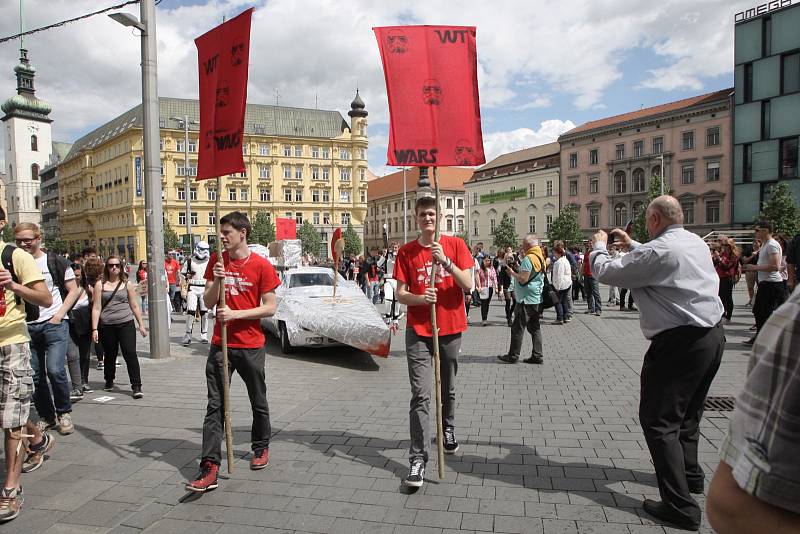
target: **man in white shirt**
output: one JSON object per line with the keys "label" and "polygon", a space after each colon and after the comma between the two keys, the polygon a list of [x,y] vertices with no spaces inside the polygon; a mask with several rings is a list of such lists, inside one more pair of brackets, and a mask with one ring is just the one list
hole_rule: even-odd
{"label": "man in white shirt", "polygon": [[70,383],[67,375],[66,364],[69,330],[67,314],[79,297],[80,291],[69,263],[65,258],[53,253],[45,253],[41,248],[42,237],[38,226],[33,223],[18,223],[15,228],[16,245],[32,255],[44,278],[47,288],[52,296],[52,306],[44,307],[27,304],[27,320],[30,339],[31,363],[34,373],[34,404],[40,420],[37,424],[43,432],[57,426],[60,433],[66,435],[75,431],[71,416]]}
{"label": "man in white shirt", "polygon": [[757,335],[772,313],[776,309],[786,300],[786,293],[784,281],[780,273],[780,269],[783,252],[779,243],[772,237],[773,223],[769,221],[758,221],[755,226],[756,238],[760,240],[762,244],[758,254],[757,264],[746,264],[744,267],[746,271],[756,271],[758,283],[753,310],[757,330],[756,334],[744,343],[753,344]]}

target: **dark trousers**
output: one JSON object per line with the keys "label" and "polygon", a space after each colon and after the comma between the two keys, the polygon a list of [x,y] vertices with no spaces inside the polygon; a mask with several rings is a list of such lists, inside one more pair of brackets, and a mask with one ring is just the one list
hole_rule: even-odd
{"label": "dark trousers", "polygon": [[481,304],[481,315],[482,321],[486,321],[488,317],[489,308],[493,294],[493,288],[489,288],[489,296],[485,299],[481,299],[480,306]]}
{"label": "dark trousers", "polygon": [[[233,371],[238,372],[246,386],[251,406],[253,421],[251,429],[251,447],[254,452],[269,447],[271,431],[265,376],[265,350],[263,346],[259,348],[228,348],[229,366],[229,377],[232,377]],[[224,429],[222,351],[220,346],[212,345],[207,359],[206,372],[208,401],[206,414],[203,425],[202,459],[208,459],[217,464],[221,464],[221,445]]]}
{"label": "dark trousers", "polygon": [[111,325],[101,324],[99,328],[99,339],[103,347],[104,357],[104,376],[106,384],[113,383],[115,379],[117,355],[120,349],[124,358],[132,387],[138,388],[142,386],[140,368],[136,351],[136,331],[134,319],[124,323]]}
{"label": "dark trousers", "polygon": [[469,313],[471,305],[471,303],[468,297],[472,298],[471,297],[471,293],[465,293],[465,301],[464,299],[465,305],[465,313],[467,318],[469,317]]}
{"label": "dark trousers", "polygon": [[732,316],[734,305],[732,291],[733,293],[734,282],[732,277],[721,277],[719,283],[719,289],[718,294],[721,300],[725,310],[725,317],[730,320]]}
{"label": "dark trousers", "polygon": [[536,359],[543,359],[542,344],[542,339],[540,325],[540,304],[525,304],[521,302],[517,302],[511,329],[511,341],[508,356],[515,360],[519,358],[525,330],[527,330],[531,335],[533,347],[532,352],[532,357]]}
{"label": "dark trousers", "polygon": [[600,296],[599,285],[596,279],[590,276],[584,276],[584,289],[589,311],[592,312],[597,312],[602,310],[602,301]]}
{"label": "dark trousers", "polygon": [[633,308],[634,301],[632,291],[626,288],[620,288],[620,307],[623,307],[625,299],[626,293],[628,297],[628,303],[627,305],[629,309]]}
{"label": "dark trousers", "polygon": [[720,364],[725,342],[723,328],[719,324],[711,328],[683,326],[667,330],[654,337],[644,358],[641,376],[639,419],[653,461],[662,501],[674,511],[688,520],[700,524],[701,511],[695,500],[690,495],[689,486],[703,485],[703,471],[698,462],[699,425],[702,415],[705,398]]}
{"label": "dark trousers", "polygon": [[572,315],[572,302],[570,297],[571,291],[571,287],[566,289],[557,291],[559,299],[555,305],[557,317],[557,320],[571,319]]}
{"label": "dark trousers", "polygon": [[507,292],[507,297],[505,301],[505,313],[507,321],[512,321],[513,317],[513,313],[516,302],[514,296],[514,291],[510,292]]}
{"label": "dark trousers", "polygon": [[752,310],[755,318],[757,330],[759,332],[771,315],[773,311],[779,307],[786,300],[786,284],[783,282],[775,282],[763,281],[758,283],[756,295]]}
{"label": "dark trousers", "polygon": [[574,279],[572,287],[572,300],[577,301],[580,293],[580,298],[585,298],[585,293],[583,285],[583,280]]}
{"label": "dark trousers", "polygon": [[[77,350],[82,384],[88,384],[88,377],[90,362],[90,351],[92,343],[91,336],[91,332],[78,332],[78,328],[74,324],[70,323],[69,333],[71,341],[68,351]],[[73,388],[82,385],[73,383]]]}

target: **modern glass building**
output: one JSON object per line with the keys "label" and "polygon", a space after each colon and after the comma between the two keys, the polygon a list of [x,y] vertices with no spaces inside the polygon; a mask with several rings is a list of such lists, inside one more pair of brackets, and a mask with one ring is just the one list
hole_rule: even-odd
{"label": "modern glass building", "polygon": [[798,168],[798,144],[800,140],[800,3],[772,2],[768,6],[783,6],[776,9],[753,9],[737,15],[735,29],[735,87],[733,181],[733,224],[750,224],[758,214],[761,203],[768,199],[772,188],[778,181],[787,181],[794,192],[796,200],[800,203],[800,172]]}

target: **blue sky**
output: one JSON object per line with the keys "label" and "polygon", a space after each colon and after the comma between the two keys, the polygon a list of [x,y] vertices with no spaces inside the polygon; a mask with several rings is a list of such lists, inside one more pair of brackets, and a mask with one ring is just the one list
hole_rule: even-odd
{"label": "blue sky", "polygon": [[[575,124],[732,86],[733,14],[751,4],[740,0],[666,0],[656,4],[643,4],[638,0],[486,1],[408,0],[401,4],[363,0],[162,0],[157,9],[159,49],[159,89],[161,95],[197,98],[196,51],[192,40],[221,21],[223,15],[232,16],[255,5],[252,33],[249,102],[274,104],[274,89],[279,89],[283,106],[313,107],[317,95],[320,108],[335,109],[346,114],[357,83],[370,113],[370,167],[379,174],[392,170],[384,167],[389,117],[379,55],[371,26],[403,24],[477,25],[481,106],[486,157],[551,141]],[[140,102],[139,39],[103,15],[30,37],[26,43],[37,72],[37,95],[53,104],[54,138],[70,141]],[[114,0],[26,0],[26,27],[37,27],[113,4]],[[18,58],[18,42],[0,43],[0,99],[13,95],[15,86],[12,69]],[[14,2],[2,2],[0,9],[0,36],[16,33],[19,16]],[[124,10],[138,15],[138,7],[132,5]]]}

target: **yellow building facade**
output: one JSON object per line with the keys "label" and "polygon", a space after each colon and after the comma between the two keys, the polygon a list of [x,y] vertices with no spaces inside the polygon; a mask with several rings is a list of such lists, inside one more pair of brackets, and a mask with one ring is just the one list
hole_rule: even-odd
{"label": "yellow building facade", "polygon": [[[215,198],[220,193],[221,215],[239,209],[254,219],[256,212],[266,212],[273,222],[278,217],[312,222],[328,245],[334,229],[352,224],[357,233],[363,231],[367,200],[367,113],[358,93],[349,110],[351,125],[336,111],[319,110],[262,105],[247,105],[243,150],[246,172],[222,177],[217,191],[217,180],[196,181],[199,109],[197,100],[159,98],[162,197],[165,219],[178,234],[186,234],[186,216],[190,217],[192,234],[206,240],[213,239],[215,231]],[[137,106],[76,141],[58,169],[61,237],[74,251],[93,245],[101,255],[119,254],[133,264],[145,258],[144,168],[142,146],[142,108]],[[189,166],[185,166],[184,117],[189,119]],[[190,214],[186,209],[186,194],[190,200]],[[186,191],[186,175],[190,176],[190,188]]]}

